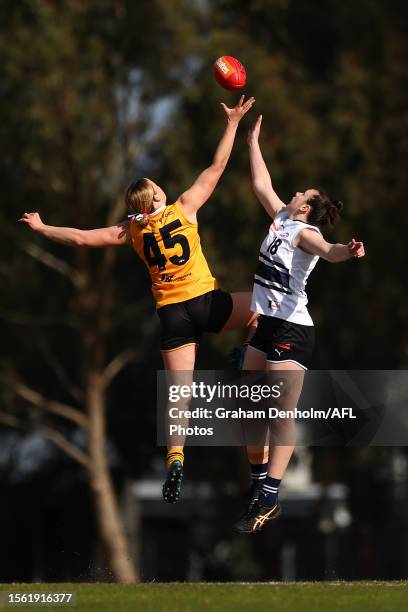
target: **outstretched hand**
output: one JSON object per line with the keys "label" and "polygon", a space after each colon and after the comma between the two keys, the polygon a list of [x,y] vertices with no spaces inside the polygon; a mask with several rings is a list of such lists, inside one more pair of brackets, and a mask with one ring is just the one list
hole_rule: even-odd
{"label": "outstretched hand", "polygon": [[361,242],[357,241],[353,238],[348,244],[347,246],[349,250],[350,256],[360,258],[364,256],[365,254],[365,250],[363,242]]}
{"label": "outstretched hand", "polygon": [[246,96],[242,95],[239,100],[237,104],[234,108],[228,108],[223,102],[221,105],[230,123],[238,124],[242,117],[248,112],[255,102],[255,98],[253,97],[249,98],[244,104],[244,97]]}
{"label": "outstretched hand", "polygon": [[258,141],[259,137],[262,120],[262,115],[259,115],[255,121],[251,126],[248,132],[247,139],[247,143],[250,144]]}
{"label": "outstretched hand", "polygon": [[17,221],[28,224],[34,231],[36,231],[42,227],[44,225],[38,212],[33,212],[29,213],[24,213],[23,216]]}

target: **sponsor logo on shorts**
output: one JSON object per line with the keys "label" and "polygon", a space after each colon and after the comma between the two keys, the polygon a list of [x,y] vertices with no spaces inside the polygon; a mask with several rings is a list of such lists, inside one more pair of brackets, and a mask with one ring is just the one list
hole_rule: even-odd
{"label": "sponsor logo on shorts", "polygon": [[[290,350],[292,347],[293,346],[289,343],[283,343],[275,342],[271,342],[271,343],[273,346],[283,350]],[[276,348],[274,349],[277,350]]]}

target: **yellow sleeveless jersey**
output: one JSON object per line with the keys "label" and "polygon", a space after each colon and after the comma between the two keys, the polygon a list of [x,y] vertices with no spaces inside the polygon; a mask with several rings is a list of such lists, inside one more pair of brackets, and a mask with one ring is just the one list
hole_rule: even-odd
{"label": "yellow sleeveless jersey", "polygon": [[139,226],[136,222],[130,222],[130,232],[132,247],[147,266],[151,276],[152,284],[152,291],[157,303],[157,308],[169,304],[188,300],[218,288],[217,280],[212,276],[202,250],[197,225],[187,220],[183,214],[181,203],[177,200],[174,204],[166,206],[149,217],[149,223],[144,227]]}

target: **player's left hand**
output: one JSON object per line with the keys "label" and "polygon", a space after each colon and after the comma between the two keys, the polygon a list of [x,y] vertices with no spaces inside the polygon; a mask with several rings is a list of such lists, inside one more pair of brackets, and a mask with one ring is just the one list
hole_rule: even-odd
{"label": "player's left hand", "polygon": [[221,101],[221,105],[227,117],[229,123],[238,124],[242,117],[248,112],[255,102],[255,98],[253,97],[249,98],[245,103],[244,100],[245,96],[243,94],[239,100],[237,104],[234,108],[229,108]]}
{"label": "player's left hand", "polygon": [[353,238],[348,244],[347,246],[351,257],[355,257],[360,258],[364,256],[365,254],[365,250],[363,242],[357,241]]}

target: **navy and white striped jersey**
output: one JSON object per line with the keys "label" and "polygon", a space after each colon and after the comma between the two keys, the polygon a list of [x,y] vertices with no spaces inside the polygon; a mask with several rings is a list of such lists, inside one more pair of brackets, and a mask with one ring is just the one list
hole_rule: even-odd
{"label": "navy and white striped jersey", "polygon": [[297,324],[313,326],[313,322],[307,308],[308,299],[305,290],[307,279],[317,262],[319,257],[307,253],[301,249],[293,246],[293,242],[298,233],[307,227],[320,233],[318,228],[300,221],[290,220],[284,208],[275,218],[261,246],[258,264],[255,274],[251,310],[265,315],[277,317]]}

